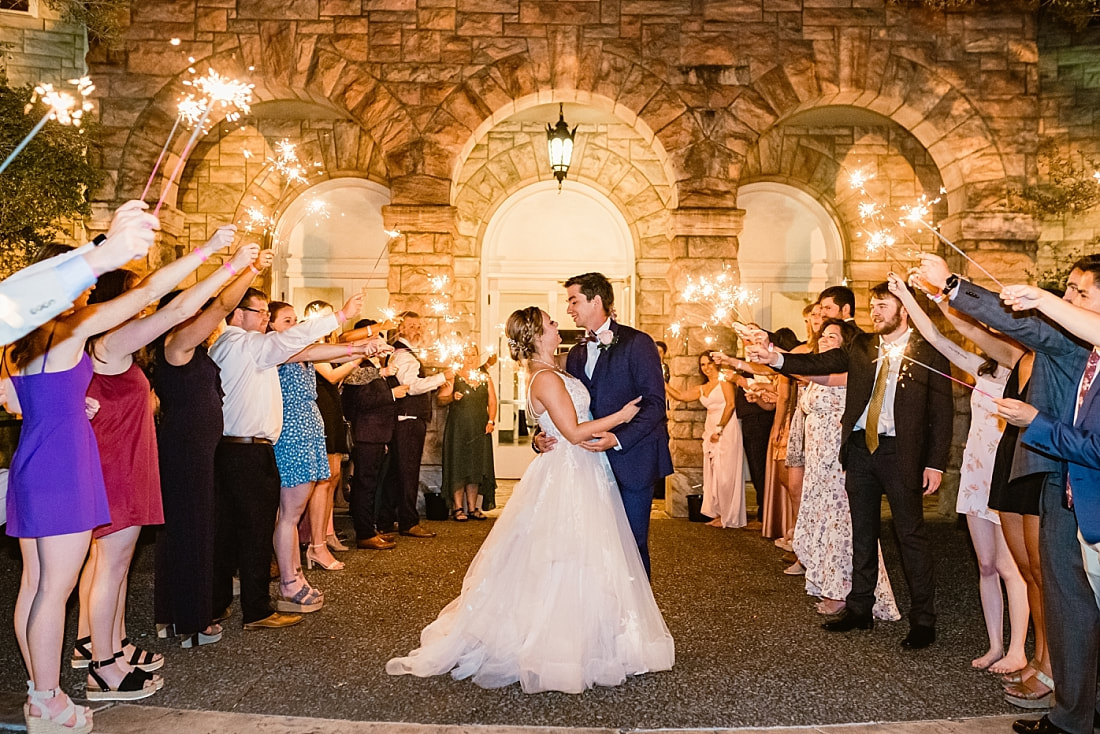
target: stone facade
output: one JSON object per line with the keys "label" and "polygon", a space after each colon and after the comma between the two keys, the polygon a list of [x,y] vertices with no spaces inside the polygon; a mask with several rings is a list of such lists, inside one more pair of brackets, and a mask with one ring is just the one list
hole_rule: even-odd
{"label": "stone facade", "polygon": [[[598,188],[618,206],[630,225],[636,252],[636,324],[657,337],[685,311],[676,294],[688,275],[736,264],[742,213],[737,208],[737,188],[752,181],[781,181],[810,193],[833,215],[847,242],[846,274],[858,290],[881,278],[892,262],[886,254],[867,254],[846,173],[855,165],[876,169],[872,193],[890,205],[943,194],[933,213],[943,232],[995,271],[1018,277],[1037,255],[1056,262],[1064,240],[1087,241],[1096,233],[1100,217],[1044,224],[1017,210],[1010,194],[1037,177],[1035,152],[1041,135],[1053,135],[1066,147],[1100,158],[1096,119],[1100,90],[1095,38],[1040,26],[1033,13],[981,9],[942,13],[891,5],[882,0],[289,0],[135,0],[125,47],[115,52],[94,47],[88,57],[106,129],[102,160],[111,177],[98,196],[101,214],[140,193],[172,124],[188,70],[210,68],[256,82],[257,116],[218,130],[191,154],[178,189],[169,185],[164,236],[166,256],[192,247],[219,223],[257,202],[274,211],[303,190],[263,180],[263,162],[275,140],[289,136],[325,163],[319,176],[358,175],[389,188],[386,226],[399,229],[388,260],[394,307],[421,307],[430,295],[426,273],[452,275],[460,311],[476,313],[481,237],[488,219],[508,194],[548,176],[542,127],[512,119],[533,107],[561,102],[584,105],[614,120],[585,130],[570,177]],[[686,410],[672,416],[677,467],[695,475],[699,412]],[[904,249],[936,249],[932,235],[918,231]],[[680,380],[694,372],[693,358],[673,361]],[[687,355],[702,349],[700,334],[688,333]],[[181,138],[170,149],[168,172],[184,147]],[[264,106],[283,108],[280,115],[263,115]]]}
{"label": "stone facade", "polygon": [[50,83],[56,86],[70,79],[82,76],[86,73],[85,55],[88,49],[87,36],[82,25],[63,22],[57,12],[38,0],[31,0],[29,12],[0,10],[0,44],[6,45],[4,66],[9,82],[14,85]]}

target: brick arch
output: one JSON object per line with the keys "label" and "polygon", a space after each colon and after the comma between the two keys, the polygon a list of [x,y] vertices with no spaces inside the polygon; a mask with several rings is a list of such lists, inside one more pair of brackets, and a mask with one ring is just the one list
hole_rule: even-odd
{"label": "brick arch", "polygon": [[946,190],[950,214],[1002,204],[1010,183],[1023,177],[1023,170],[1010,170],[999,148],[997,138],[978,109],[971,102],[959,81],[948,73],[891,53],[876,53],[869,42],[862,52],[863,58],[876,58],[876,63],[864,63],[859,70],[838,68],[834,58],[831,70],[819,74],[819,68],[831,69],[829,65],[808,56],[794,59],[783,66],[775,66],[752,81],[741,95],[728,106],[728,111],[758,135],[806,110],[838,106],[853,107],[874,112],[898,124],[922,144],[936,162]]}
{"label": "brick arch", "polygon": [[[656,176],[663,170],[655,160],[648,166],[643,162],[632,161],[608,147],[597,148],[589,141],[577,159],[580,164],[571,170],[568,181],[581,182],[605,195],[623,214],[631,230],[637,259],[667,258],[668,201],[673,188]],[[466,255],[480,257],[480,248],[486,227],[496,211],[512,194],[532,184],[550,179],[535,153],[534,145],[520,144],[500,152],[476,166],[468,160],[460,182],[455,187],[454,205],[458,211],[460,237],[468,238],[462,249]]]}
{"label": "brick arch", "polygon": [[[589,105],[614,115],[633,128],[656,151],[673,191],[669,207],[683,206],[694,191],[702,191],[724,177],[733,154],[674,89],[672,85],[637,62],[604,50],[599,44],[579,49],[575,38],[561,46],[550,44],[544,58],[527,51],[506,56],[484,66],[449,92],[421,132],[447,160],[437,161],[437,170],[446,167],[453,182],[475,144],[490,128],[517,112],[545,103],[572,102]],[[688,173],[699,160],[706,160],[703,169],[711,175],[700,178]]]}

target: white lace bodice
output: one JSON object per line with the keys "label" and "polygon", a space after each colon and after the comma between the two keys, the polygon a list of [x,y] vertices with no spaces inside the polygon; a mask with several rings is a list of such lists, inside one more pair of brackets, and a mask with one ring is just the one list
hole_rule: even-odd
{"label": "white lace bodice", "polygon": [[[558,375],[563,381],[573,403],[577,416],[578,424],[591,420],[590,407],[590,396],[588,391],[580,380],[569,375],[555,370],[546,369],[535,373],[529,381],[529,385],[533,384],[535,376],[544,372],[552,372]],[[557,439],[563,439],[561,432],[553,422],[547,410],[541,414],[535,414],[539,425],[543,432]],[[528,392],[528,403],[530,406],[530,386]]]}

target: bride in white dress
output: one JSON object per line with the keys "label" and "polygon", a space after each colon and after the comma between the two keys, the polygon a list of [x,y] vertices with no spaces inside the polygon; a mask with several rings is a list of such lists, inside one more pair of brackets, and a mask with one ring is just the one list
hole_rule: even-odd
{"label": "bride in white dress", "polygon": [[655,602],[605,454],[586,450],[581,444],[596,434],[631,420],[637,412],[636,400],[611,416],[592,421],[589,411],[589,394],[581,382],[558,369],[554,354],[561,341],[555,321],[535,306],[512,313],[506,325],[512,358],[527,362],[530,408],[544,431],[559,440],[553,449],[534,458],[467,571],[460,593],[421,634],[421,646],[404,657],[389,660],[386,673],[425,677],[450,672],[455,679],[471,678],[479,687],[496,688],[519,682],[526,693],[556,690],[574,694],[596,685],[613,686],[623,683],[627,676],[670,669],[674,662],[674,643]]}

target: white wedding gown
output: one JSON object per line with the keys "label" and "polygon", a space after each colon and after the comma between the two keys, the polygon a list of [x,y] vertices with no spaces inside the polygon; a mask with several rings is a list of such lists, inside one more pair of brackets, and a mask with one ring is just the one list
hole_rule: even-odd
{"label": "white wedding gown", "polygon": [[[607,458],[601,453],[591,453],[566,441],[546,413],[537,417],[542,430],[559,440],[553,449],[534,458],[466,573],[460,593],[421,634],[421,646],[406,656],[389,660],[386,673],[425,677],[450,672],[455,679],[471,678],[479,687],[496,688],[519,682],[525,692],[558,691],[577,694],[594,685],[613,686],[623,683],[626,676],[670,669],[674,662],[674,644],[652,594]],[[563,379],[581,421],[590,420],[588,392],[579,380],[557,372]]]}

